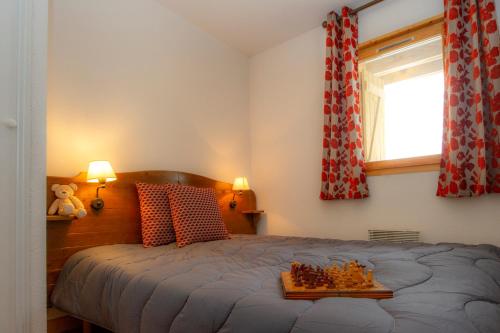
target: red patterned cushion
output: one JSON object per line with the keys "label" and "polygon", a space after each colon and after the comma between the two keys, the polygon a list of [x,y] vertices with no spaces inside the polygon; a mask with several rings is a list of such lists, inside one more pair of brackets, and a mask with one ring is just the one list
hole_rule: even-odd
{"label": "red patterned cushion", "polygon": [[194,243],[199,242],[228,239],[229,235],[224,223],[217,200],[215,190],[211,188],[198,188],[190,186],[177,186],[168,188],[168,195],[176,237],[178,247],[182,247]]}
{"label": "red patterned cushion", "polygon": [[165,184],[156,184],[136,183],[140,203],[141,227],[143,243],[144,247],[153,247],[167,244],[175,241],[175,233],[172,220],[168,197],[166,189],[170,186],[174,187],[177,185]]}

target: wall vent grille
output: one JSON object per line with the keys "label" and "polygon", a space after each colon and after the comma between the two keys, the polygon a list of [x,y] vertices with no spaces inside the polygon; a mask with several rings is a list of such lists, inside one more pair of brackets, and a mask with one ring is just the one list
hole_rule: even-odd
{"label": "wall vent grille", "polygon": [[386,241],[398,243],[407,242],[420,242],[420,231],[409,231],[387,230],[368,230],[369,234],[369,241]]}

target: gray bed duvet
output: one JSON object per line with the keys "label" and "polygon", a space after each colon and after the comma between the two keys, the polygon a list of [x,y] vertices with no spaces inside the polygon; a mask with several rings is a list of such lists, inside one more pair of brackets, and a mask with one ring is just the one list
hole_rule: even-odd
{"label": "gray bed duvet", "polygon": [[[415,244],[396,245],[377,242],[328,240],[308,238],[233,235],[231,240],[192,244],[180,249],[172,245],[146,249],[139,245],[116,245],[96,247],[79,252],[70,258],[64,267],[52,296],[53,304],[63,310],[116,332],[126,333],[141,332],[290,332],[294,333],[311,332],[441,332],[476,332],[487,333],[500,332],[500,249],[490,245],[468,246],[460,244]],[[326,298],[316,301],[284,300],[278,275],[293,261],[322,265],[353,259],[375,270],[376,279],[395,291],[394,299],[381,300],[344,298]]]}

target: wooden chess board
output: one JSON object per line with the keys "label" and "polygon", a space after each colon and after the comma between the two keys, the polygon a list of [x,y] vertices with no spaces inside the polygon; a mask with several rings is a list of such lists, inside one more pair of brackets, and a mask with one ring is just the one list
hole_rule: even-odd
{"label": "wooden chess board", "polygon": [[373,281],[373,287],[360,289],[354,288],[341,288],[343,289],[334,288],[330,289],[325,286],[318,286],[313,289],[309,289],[304,286],[298,287],[294,285],[290,272],[281,272],[282,287],[285,299],[315,300],[326,297],[344,297],[363,298],[382,299],[393,298],[393,291],[387,288],[376,280]]}

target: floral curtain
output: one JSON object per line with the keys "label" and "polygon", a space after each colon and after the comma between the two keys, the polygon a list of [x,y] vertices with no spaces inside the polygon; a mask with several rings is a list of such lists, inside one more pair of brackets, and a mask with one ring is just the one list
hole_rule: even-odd
{"label": "floral curtain", "polygon": [[500,121],[500,41],[496,18],[494,0],[444,0],[445,8],[445,32],[444,51],[445,91],[443,144],[440,175],[438,185],[437,195],[444,197],[457,197],[476,196],[486,193],[500,192],[500,145],[499,141]]}
{"label": "floral curtain", "polygon": [[363,148],[362,125],[360,106],[360,91],[358,72],[358,29],[357,16],[350,14],[350,9],[344,6],[341,17],[335,13],[329,13],[327,20],[326,60],[324,103],[324,129],[322,170],[322,184],[320,198],[324,200],[345,199],[356,199],[363,198],[368,196]]}

